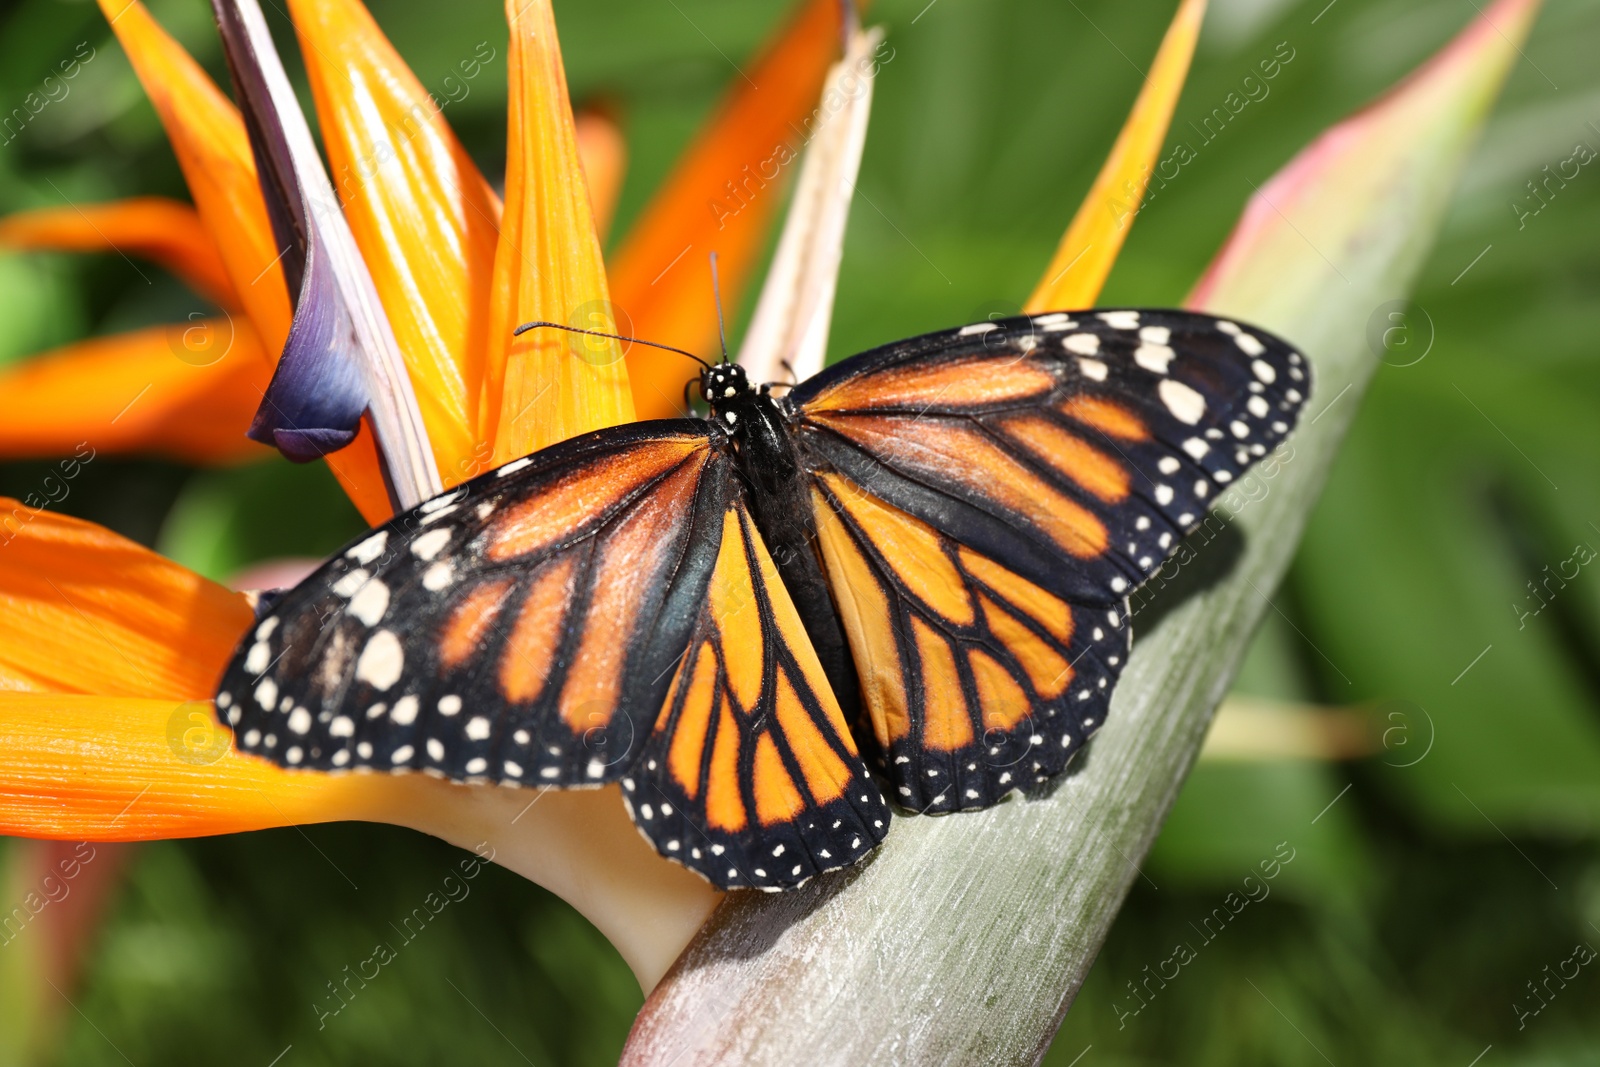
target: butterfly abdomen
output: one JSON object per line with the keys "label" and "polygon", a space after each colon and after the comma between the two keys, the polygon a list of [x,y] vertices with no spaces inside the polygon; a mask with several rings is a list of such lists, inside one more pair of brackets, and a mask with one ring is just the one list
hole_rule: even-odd
{"label": "butterfly abdomen", "polygon": [[788,422],[778,400],[769,396],[752,394],[732,409],[740,418],[736,449],[738,465],[748,490],[751,514],[793,599],[806,630],[846,716],[853,721],[859,704],[856,670],[822,567],[815,540],[815,527],[804,476]]}

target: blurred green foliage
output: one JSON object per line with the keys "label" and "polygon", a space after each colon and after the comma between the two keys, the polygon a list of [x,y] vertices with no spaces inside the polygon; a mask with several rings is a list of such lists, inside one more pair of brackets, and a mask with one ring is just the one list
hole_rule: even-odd
{"label": "blurred green foliage", "polygon": [[[1587,968],[1535,1015],[1527,985],[1600,933],[1600,576],[1569,563],[1579,545],[1600,550],[1600,168],[1531,192],[1579,143],[1600,152],[1600,3],[1550,0],[1466,178],[1418,293],[1399,320],[1373,309],[1379,373],[1292,572],[1237,684],[1262,697],[1376,707],[1387,729],[1383,753],[1360,763],[1203,764],[1195,770],[1047,1061],[1051,1064],[1580,1064],[1600,1059],[1600,975]],[[146,847],[139,855],[64,1022],[63,1064],[612,1063],[641,997],[616,953],[564,904],[506,872],[491,868],[334,1016],[330,990],[438,884],[461,854],[435,841],[394,829],[349,824]],[[884,67],[841,281],[834,354],[1018,307],[1118,131],[1173,6],[1093,0],[880,0],[871,17],[888,25],[895,57]],[[1458,0],[1216,0],[1170,140],[1200,147],[1140,217],[1103,302],[1155,305],[1179,303],[1253,190],[1321,130],[1402,77],[1478,13]],[[67,0],[20,0],[0,15],[0,111],[23,99],[82,40],[97,49],[70,92],[0,150],[0,209],[184,190],[159,126],[94,5]],[[782,5],[715,0],[556,0],[573,95],[620,105],[633,157],[615,233],[623,233],[721,90],[782,15]],[[264,557],[328,552],[360,525],[324,471],[274,462],[222,473],[103,457],[60,506],[155,545],[214,577]],[[0,357],[9,360],[76,337],[178,318],[203,305],[172,280],[116,257],[0,257]],[[435,86],[483,40],[505,55],[500,5],[374,0],[373,10],[426,85]],[[488,174],[504,166],[504,67],[478,79],[448,115]],[[204,0],[156,0],[155,14],[218,75],[221,60]],[[1282,46],[1294,57],[1212,142],[1194,127]],[[42,468],[0,465],[0,492],[26,494]],[[1260,871],[1283,842],[1295,857],[1268,882]]]}

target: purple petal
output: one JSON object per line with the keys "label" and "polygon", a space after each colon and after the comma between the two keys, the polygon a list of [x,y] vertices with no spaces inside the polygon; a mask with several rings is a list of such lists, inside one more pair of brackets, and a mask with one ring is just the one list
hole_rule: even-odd
{"label": "purple petal", "polygon": [[293,462],[309,462],[348,445],[355,437],[361,416],[369,404],[364,381],[355,360],[353,332],[349,317],[314,244],[307,258],[299,301],[283,353],[247,435],[252,439],[275,447]]}
{"label": "purple petal", "polygon": [[370,402],[350,313],[328,266],[318,226],[312,216],[281,119],[264,78],[259,58],[234,3],[229,0],[212,0],[240,108],[248,132],[268,213],[279,246],[285,249],[281,261],[295,313],[277,369],[247,434],[252,439],[275,447],[293,462],[307,462],[349,445]]}

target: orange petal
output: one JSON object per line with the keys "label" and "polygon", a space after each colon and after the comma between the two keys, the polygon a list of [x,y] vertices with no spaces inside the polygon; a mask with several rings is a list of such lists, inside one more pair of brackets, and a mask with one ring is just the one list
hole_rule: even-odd
{"label": "orange petal", "polygon": [[127,452],[152,453],[200,464],[226,463],[266,454],[266,450],[244,436],[270,376],[270,367],[252,329],[242,317],[238,320],[197,318],[189,322],[79,342],[0,370],[0,456],[48,457]]}
{"label": "orange petal", "polygon": [[610,331],[617,329],[577,144],[550,0],[506,0],[511,33],[508,61],[509,103],[506,205],[495,263],[489,335],[481,405],[483,438],[494,442],[493,461],[496,465],[580,433],[633,420],[634,409],[619,345],[614,341],[539,328],[514,339],[511,331],[521,322],[535,319]]}
{"label": "orange petal", "polygon": [[[782,201],[780,172],[797,158],[808,132],[806,126],[840,41],[838,0],[809,0],[755,64],[746,66],[747,78],[739,78],[638,221],[615,256],[611,277],[617,305],[636,336],[704,353],[717,348],[717,319],[706,257],[717,251],[725,307],[735,308],[765,246],[775,210]],[[629,353],[628,369],[640,418],[666,417],[679,412],[683,383],[693,371],[681,360],[638,346]]]}
{"label": "orange petal", "polygon": [[609,232],[626,173],[627,159],[626,139],[619,125],[606,110],[591,108],[577,114],[575,120],[577,144],[593,208],[597,235],[603,243]]}
{"label": "orange petal", "polygon": [[240,302],[216,246],[192,206],[162,197],[142,197],[101,204],[46,208],[18,213],[0,220],[0,245],[20,250],[111,251],[148,258],[171,271],[207,299],[224,308],[237,308]]}
{"label": "orange petal", "polygon": [[373,775],[339,775],[285,771],[260,759],[233,752],[229,733],[216,724],[210,700],[141,699],[12,692],[0,694],[0,834],[103,841],[191,837],[297,824],[380,816],[411,783],[406,777]]}
{"label": "orange petal", "polygon": [[275,241],[258,183],[255,164],[240,114],[183,48],[160,28],[138,0],[98,0],[124,48],[168,135],[203,223],[217,238],[228,275],[269,351],[280,351],[289,327],[291,313]]}
{"label": "orange petal", "polygon": [[[139,0],[98,0],[122,44],[171,141],[202,222],[216,238],[227,273],[271,361],[275,362],[288,333],[291,311],[276,244],[259,187],[255,163],[239,113],[183,48],[159,27]],[[389,516],[390,509],[369,431],[329,465],[366,519],[376,524]]]}
{"label": "orange petal", "polygon": [[[441,101],[423,88],[358,0],[291,0],[290,7],[301,41],[336,190],[404,356],[443,480],[449,486],[479,472],[486,457],[474,455],[477,396],[501,203],[443,119]],[[445,87],[475,78],[494,53],[484,44],[485,53],[461,61],[459,78],[452,74]]]}
{"label": "orange petal", "polygon": [[[255,616],[246,598],[99,526],[10,499],[0,498],[0,536],[6,563],[0,574],[0,689],[145,698],[208,698],[239,638],[252,623]],[[86,459],[63,462],[58,480],[63,498]]]}
{"label": "orange petal", "polygon": [[1141,203],[1187,75],[1206,7],[1205,0],[1183,0],[1168,30],[1127,121],[1088,194],[1065,233],[1046,272],[1023,308],[1027,313],[1092,307],[1112,268]]}

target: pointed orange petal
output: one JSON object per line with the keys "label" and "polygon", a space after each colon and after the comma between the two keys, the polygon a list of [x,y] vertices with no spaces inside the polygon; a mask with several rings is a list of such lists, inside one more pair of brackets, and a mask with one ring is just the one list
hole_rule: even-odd
{"label": "pointed orange petal", "polygon": [[252,328],[242,319],[202,319],[76,343],[0,370],[0,456],[56,457],[99,452],[160,454],[196,464],[226,463],[267,454],[265,449],[244,437],[271,373]]}
{"label": "pointed orange petal", "polygon": [[379,775],[334,775],[283,770],[263,760],[232,751],[230,734],[216,723],[209,699],[192,701],[0,692],[0,833],[18,836],[105,841],[190,837],[344,819],[378,818],[422,778]]}
{"label": "pointed orange petal", "polygon": [[597,235],[603,244],[608,234],[622,189],[627,167],[627,143],[621,128],[609,113],[600,109],[587,109],[577,114],[575,120],[575,134],[594,214]]}
{"label": "pointed orange petal", "polygon": [[101,204],[46,208],[18,213],[0,220],[0,246],[21,250],[114,251],[147,258],[174,272],[200,294],[223,308],[238,308],[239,300],[216,246],[192,206],[162,197],[142,197]]}
{"label": "pointed orange petal", "polygon": [[[203,224],[216,238],[226,270],[272,363],[276,361],[288,333],[291,311],[276,244],[259,187],[256,168],[240,114],[183,48],[160,28],[138,0],[98,0],[101,7],[122,44],[170,139]],[[365,517],[376,524],[391,514],[371,441],[361,448],[351,445],[331,467]]]}
{"label": "pointed orange petal", "polygon": [[[141,698],[208,698],[236,643],[255,618],[246,598],[100,526],[0,497],[0,536],[6,563],[0,574],[0,688]],[[83,463],[69,460],[59,474],[63,496]]]}
{"label": "pointed orange petal", "polygon": [[495,263],[488,348],[481,404],[483,438],[493,441],[496,465],[580,433],[633,420],[634,410],[620,347],[613,341],[538,328],[513,339],[511,332],[521,322],[540,319],[600,330],[617,330],[580,158],[550,0],[506,0],[510,27],[508,153],[505,209]]}
{"label": "pointed orange petal", "polygon": [[127,54],[169,137],[202,221],[212,234],[218,235],[221,254],[234,287],[270,352],[280,351],[291,321],[288,295],[277,262],[279,255],[257,180],[257,172],[243,123],[236,109],[180,45],[165,33],[137,0],[100,0],[100,5]]}
{"label": "pointed orange petal", "polygon": [[[706,256],[717,251],[725,307],[735,308],[765,246],[773,216],[782,199],[782,172],[798,157],[829,66],[839,50],[839,0],[808,0],[760,59],[738,79],[633,228],[615,257],[611,276],[616,301],[637,336],[700,352],[715,351],[718,326]],[[627,363],[636,406],[642,418],[670,417],[680,409],[682,387],[693,369],[650,349],[634,348]]]}
{"label": "pointed orange petal", "polygon": [[[447,486],[478,473],[485,457],[475,457],[477,396],[501,204],[443,118],[441,101],[424,89],[358,0],[291,0],[290,7],[300,38],[328,154],[333,184],[369,269],[413,381],[437,465]],[[475,78],[494,53],[484,44],[484,53],[461,61],[461,78]],[[467,84],[453,75],[450,84]]]}
{"label": "pointed orange petal", "polygon": [[366,521],[373,526],[379,525],[393,515],[393,508],[384,481],[381,462],[369,418],[363,417],[357,436],[349,446],[325,456],[324,460],[346,494]]}
{"label": "pointed orange petal", "polygon": [[1027,313],[1092,307],[1112,268],[1141,203],[1187,75],[1205,11],[1205,0],[1183,0],[1168,30],[1127,121],[1088,194],[1065,233],[1045,274],[1023,308]]}

